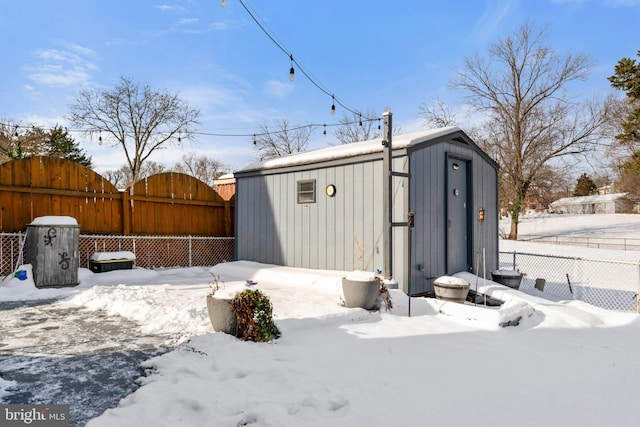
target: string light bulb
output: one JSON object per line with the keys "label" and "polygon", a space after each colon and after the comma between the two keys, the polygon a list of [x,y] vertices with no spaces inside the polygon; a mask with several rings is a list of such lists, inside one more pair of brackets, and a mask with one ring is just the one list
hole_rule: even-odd
{"label": "string light bulb", "polygon": [[359,112],[359,126],[362,127],[363,127],[362,118],[362,116]]}
{"label": "string light bulb", "polygon": [[336,96],[332,95],[332,99],[331,114],[333,116],[335,116],[336,112],[335,101],[335,97]]}
{"label": "string light bulb", "polygon": [[227,1],[225,0],[221,0],[220,4],[222,8],[226,7],[227,3]]}
{"label": "string light bulb", "polygon": [[256,138],[256,134],[254,134],[253,137],[253,145],[256,146],[257,144]]}
{"label": "string light bulb", "polygon": [[289,74],[289,80],[292,81],[294,80],[294,76],[295,72],[293,65],[293,56],[291,55],[290,54],[291,66]]}
{"label": "string light bulb", "polygon": [[323,136],[326,137],[327,134],[326,129],[326,124],[324,124]]}

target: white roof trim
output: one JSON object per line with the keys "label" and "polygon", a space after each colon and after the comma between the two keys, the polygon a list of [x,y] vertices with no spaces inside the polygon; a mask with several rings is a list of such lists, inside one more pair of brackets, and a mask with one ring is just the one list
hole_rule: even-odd
{"label": "white roof trim", "polygon": [[[378,138],[373,140],[329,147],[316,150],[289,155],[251,164],[242,168],[239,172],[287,167],[293,166],[310,164],[357,156],[374,153],[382,152],[383,148],[381,142],[383,138]],[[392,144],[394,149],[401,149],[429,141],[439,137],[459,132],[461,129],[455,125],[450,127],[440,128],[419,132],[401,135],[394,135],[392,139]]]}

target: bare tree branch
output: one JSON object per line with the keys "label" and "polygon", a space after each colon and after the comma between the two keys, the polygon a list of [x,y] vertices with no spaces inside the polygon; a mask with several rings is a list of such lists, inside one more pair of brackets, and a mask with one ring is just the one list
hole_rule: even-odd
{"label": "bare tree branch", "polygon": [[447,104],[439,98],[436,98],[431,107],[423,103],[420,107],[420,111],[419,115],[424,119],[427,126],[431,128],[439,128],[457,125],[456,116],[449,108]]}
{"label": "bare tree branch", "polygon": [[122,77],[114,89],[100,92],[96,91],[82,90],[76,98],[74,104],[70,105],[70,121],[90,134],[98,133],[111,141],[115,146],[120,145],[124,152],[128,166],[131,171],[131,179],[134,183],[140,178],[142,166],[152,153],[172,142],[179,142],[183,139],[191,138],[194,126],[198,124],[199,110],[191,108],[175,94],[166,90],[160,91],[153,90],[147,85],[142,87],[128,78]]}
{"label": "bare tree branch", "polygon": [[209,157],[202,155],[198,156],[195,152],[188,152],[183,154],[179,162],[174,165],[174,171],[184,173],[190,175],[204,182],[213,187],[215,179],[231,170],[228,165]]}
{"label": "bare tree branch", "polygon": [[271,130],[267,124],[261,125],[261,133],[257,135],[254,140],[254,147],[257,152],[260,159],[265,160],[271,158],[280,157],[299,152],[305,151],[312,131],[311,126],[305,125],[292,127],[287,118],[277,120],[276,130]]}
{"label": "bare tree branch", "polygon": [[474,55],[465,59],[463,68],[456,72],[450,87],[464,92],[466,101],[487,116],[482,129],[484,148],[495,157],[501,167],[502,196],[508,195],[508,207],[512,220],[510,238],[516,239],[518,222],[528,191],[548,168],[543,167],[553,159],[587,153],[595,148],[602,138],[600,134],[611,112],[613,98],[597,99],[587,102],[574,102],[567,93],[568,84],[587,78],[591,67],[590,59],[587,55],[576,54],[560,55],[551,48],[543,45],[545,33],[525,22],[519,30],[492,45],[487,56]]}
{"label": "bare tree branch", "polygon": [[[377,138],[381,138],[383,133],[382,124],[382,118],[372,110],[367,110],[366,112],[357,114],[353,112],[352,116],[345,115],[338,122],[342,125],[334,131],[334,135],[338,140],[340,144],[347,144],[356,142],[372,140]],[[398,135],[401,131],[401,127],[394,127],[392,131],[393,135]]]}

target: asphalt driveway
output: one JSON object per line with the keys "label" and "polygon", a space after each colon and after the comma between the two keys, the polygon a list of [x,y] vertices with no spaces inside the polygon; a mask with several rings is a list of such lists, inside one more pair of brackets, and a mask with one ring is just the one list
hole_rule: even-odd
{"label": "asphalt driveway", "polygon": [[136,390],[138,378],[148,374],[139,364],[153,356],[171,349],[177,338],[166,335],[143,335],[136,323],[119,316],[108,315],[104,312],[78,309],[59,304],[55,299],[20,302],[0,302],[0,376],[5,380],[14,381],[18,384],[1,400],[4,404],[70,404],[70,426],[84,426],[90,419],[99,415],[107,409],[116,406],[120,399]]}

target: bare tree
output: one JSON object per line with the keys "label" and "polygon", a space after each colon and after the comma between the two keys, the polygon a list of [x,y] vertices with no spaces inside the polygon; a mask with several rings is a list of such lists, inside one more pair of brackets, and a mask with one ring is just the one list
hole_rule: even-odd
{"label": "bare tree", "polygon": [[229,171],[230,167],[227,165],[210,157],[203,155],[198,156],[195,152],[186,152],[181,158],[179,162],[175,164],[174,169],[175,171],[190,175],[204,182],[213,187],[215,179]]}
{"label": "bare tree", "polygon": [[371,110],[367,110],[364,114],[354,113],[350,116],[345,114],[338,122],[342,125],[334,131],[334,135],[341,144],[347,144],[362,141],[370,140],[382,137],[381,123],[382,119]]}
{"label": "bare tree", "polygon": [[43,129],[33,126],[25,126],[7,119],[0,124],[0,163],[21,158],[40,155],[46,155],[48,151],[47,140],[47,134]]}
{"label": "bare tree", "polygon": [[[382,124],[382,118],[372,110],[368,110],[363,113],[352,113],[351,116],[345,115],[339,120],[340,126],[334,131],[334,135],[338,140],[340,144],[348,144],[356,142],[372,140],[377,138],[381,138],[383,133]],[[401,131],[401,127],[394,127],[392,131],[392,135],[398,135]]]}
{"label": "bare tree", "polygon": [[258,154],[258,157],[262,160],[278,157],[305,151],[312,131],[312,127],[308,125],[303,125],[291,127],[288,119],[284,118],[277,121],[276,130],[271,130],[267,124],[261,125],[261,133],[256,135],[254,139],[254,147]]}
{"label": "bare tree", "polygon": [[420,107],[419,115],[424,119],[427,126],[431,128],[439,128],[457,125],[456,120],[456,115],[452,113],[448,105],[438,98],[436,98],[432,106],[423,103]]}
{"label": "bare tree", "polygon": [[166,165],[152,161],[146,161],[139,170],[138,180],[134,181],[130,166],[125,164],[115,171],[107,171],[102,175],[118,188],[127,188],[131,189],[136,182],[152,175],[153,175],[169,171],[169,169]]}
{"label": "bare tree", "polygon": [[465,58],[464,67],[456,73],[450,87],[465,92],[465,99],[486,117],[483,127],[484,147],[500,164],[505,193],[509,195],[508,209],[511,216],[510,239],[517,239],[519,218],[524,209],[524,203],[531,186],[549,161],[565,156],[583,154],[594,148],[599,141],[599,134],[609,114],[612,99],[575,102],[567,95],[567,86],[572,82],[585,79],[591,68],[589,56],[579,54],[560,55],[551,48],[543,45],[545,30],[537,30],[526,22],[519,30],[491,45],[487,58],[477,55]]}
{"label": "bare tree", "polygon": [[153,90],[147,85],[142,87],[128,78],[121,76],[119,82],[113,90],[98,91],[82,90],[70,108],[70,122],[91,134],[99,134],[100,141],[103,137],[115,146],[119,145],[123,148],[127,163],[131,173],[131,181],[136,182],[140,177],[143,164],[152,153],[172,142],[179,142],[192,136],[193,127],[198,124],[199,110],[191,108],[175,94],[166,90],[161,91]]}
{"label": "bare tree", "polygon": [[114,185],[117,189],[123,189],[128,187],[127,183],[126,185],[127,179],[126,174],[123,172],[122,168],[118,170],[109,170],[102,173],[101,175]]}

